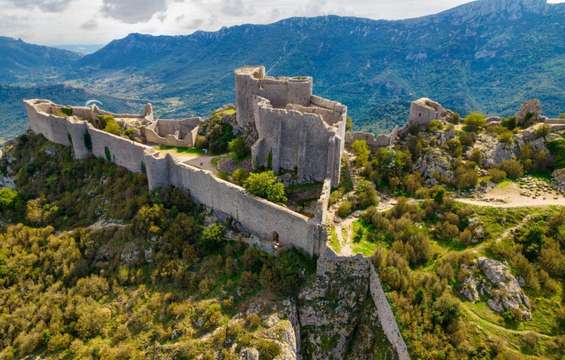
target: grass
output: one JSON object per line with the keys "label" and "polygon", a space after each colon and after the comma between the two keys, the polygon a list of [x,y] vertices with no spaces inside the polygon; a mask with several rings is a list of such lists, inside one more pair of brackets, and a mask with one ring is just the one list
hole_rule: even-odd
{"label": "grass", "polygon": [[378,247],[382,247],[386,248],[389,245],[383,240],[379,240],[375,242],[369,240],[368,237],[369,232],[375,232],[372,226],[368,224],[361,220],[356,220],[352,225],[352,242],[351,246],[353,254],[362,254],[366,256],[372,256]]}
{"label": "grass", "polygon": [[337,253],[340,253],[341,251],[341,244],[338,238],[337,233],[335,227],[332,226],[329,231],[329,237],[330,239],[329,244],[332,249]]}
{"label": "grass", "polygon": [[500,189],[504,189],[508,187],[514,183],[515,182],[509,179],[505,179],[496,185],[496,188]]}
{"label": "grass", "polygon": [[194,147],[179,147],[164,145],[160,145],[158,148],[159,150],[168,151],[172,150],[182,154],[205,154],[204,150]]}

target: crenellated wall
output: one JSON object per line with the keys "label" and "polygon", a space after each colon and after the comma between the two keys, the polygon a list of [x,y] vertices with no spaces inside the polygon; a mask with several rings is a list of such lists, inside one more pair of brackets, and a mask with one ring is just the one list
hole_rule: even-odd
{"label": "crenellated wall", "polygon": [[[319,209],[316,216],[312,219],[286,208],[250,194],[244,188],[217,178],[210,172],[177,161],[170,155],[165,155],[149,146],[96,129],[89,122],[72,117],[63,117],[49,114],[44,102],[36,100],[25,100],[25,105],[28,112],[30,129],[37,134],[41,134],[50,141],[67,146],[72,146],[75,158],[81,159],[90,155],[109,160],[134,172],[146,172],[150,190],[171,185],[190,191],[194,200],[224,215],[229,216],[240,229],[266,240],[278,239],[280,245],[297,247],[312,255],[320,254],[324,250],[327,237],[326,229],[322,222],[326,209]],[[319,206],[327,206],[327,199],[322,197]],[[91,144],[90,150],[87,142]]]}

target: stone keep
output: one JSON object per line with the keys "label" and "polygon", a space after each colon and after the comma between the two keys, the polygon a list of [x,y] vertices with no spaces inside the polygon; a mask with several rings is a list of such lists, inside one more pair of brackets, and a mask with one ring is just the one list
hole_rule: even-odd
{"label": "stone keep", "polygon": [[410,107],[409,124],[420,125],[425,125],[429,124],[432,120],[441,118],[447,111],[442,105],[428,98],[421,98],[417,100],[412,102]]}
{"label": "stone keep", "polygon": [[244,67],[235,71],[237,118],[238,129],[245,133],[251,144],[254,167],[269,167],[278,173],[283,171],[294,172],[301,183],[313,181],[322,182],[327,178],[331,179],[331,184],[333,188],[339,184],[341,159],[344,150],[347,107],[339,103],[312,95],[313,80],[309,77],[274,77],[266,76],[264,66]]}

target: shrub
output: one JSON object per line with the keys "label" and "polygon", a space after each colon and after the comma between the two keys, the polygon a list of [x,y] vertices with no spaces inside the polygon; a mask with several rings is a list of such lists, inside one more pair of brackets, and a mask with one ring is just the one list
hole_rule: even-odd
{"label": "shrub", "polygon": [[436,301],[433,306],[433,318],[434,322],[441,325],[445,330],[457,321],[460,315],[461,311],[460,307],[456,299],[449,295],[445,294],[438,299]]}
{"label": "shrub", "polygon": [[472,112],[465,117],[464,122],[466,126],[466,130],[473,132],[475,132],[481,129],[485,124],[486,120],[486,116],[483,114],[479,112]]}
{"label": "shrub", "polygon": [[442,130],[444,126],[442,122],[443,121],[441,121],[437,119],[433,119],[428,125],[428,129],[433,132]]}
{"label": "shrub", "polygon": [[456,169],[455,180],[455,184],[459,190],[473,188],[477,185],[478,180],[478,176],[475,170],[466,168],[464,166],[460,166]]}
{"label": "shrub", "polygon": [[208,226],[203,229],[200,239],[199,245],[203,248],[208,251],[213,251],[221,247],[225,240],[225,226],[216,223]]}
{"label": "shrub", "polygon": [[249,176],[249,175],[248,171],[242,168],[238,168],[233,171],[231,175],[231,179],[235,184],[242,185]]}
{"label": "shrub", "polygon": [[245,143],[245,142],[241,137],[237,137],[228,142],[228,148],[231,153],[234,160],[239,160],[243,159],[250,154],[250,150]]}
{"label": "shrub", "polygon": [[112,116],[108,116],[106,120],[106,124],[103,130],[107,132],[115,135],[120,136],[124,134],[124,129]]}
{"label": "shrub", "polygon": [[498,136],[498,140],[503,143],[510,144],[513,142],[513,135],[512,131],[508,130],[503,130]]}
{"label": "shrub", "polygon": [[60,108],[61,112],[67,116],[73,116],[73,109],[69,107],[64,107],[66,108]]}
{"label": "shrub", "polygon": [[565,168],[565,138],[562,138],[551,142],[547,144],[547,146],[550,152],[554,159],[554,163],[556,168]]}
{"label": "shrub", "polygon": [[357,166],[359,167],[363,167],[367,165],[369,158],[370,152],[369,148],[367,144],[364,140],[357,140],[353,142],[352,146],[353,152],[354,152],[356,156],[356,160],[355,161]]}
{"label": "shrub", "polygon": [[506,160],[502,161],[499,167],[502,170],[506,173],[508,177],[514,179],[520,177],[524,175],[524,169],[521,163],[518,161],[514,159],[509,159],[511,160]]}
{"label": "shrub", "polygon": [[275,175],[272,171],[267,171],[260,173],[252,173],[244,182],[244,186],[246,190],[255,195],[266,199],[273,202],[286,203],[287,201],[284,184],[278,181]]}
{"label": "shrub", "polygon": [[517,125],[516,118],[514,117],[510,117],[502,120],[502,126],[510,130],[514,130],[515,129]]}
{"label": "shrub", "polygon": [[498,183],[504,180],[504,178],[505,180],[507,175],[505,171],[497,168],[492,168],[488,170],[488,175],[490,178],[490,180],[496,183]]}
{"label": "shrub", "polygon": [[17,191],[10,188],[9,188],[4,187],[0,188],[0,210],[4,209],[5,208],[13,208],[18,198],[18,194]]}
{"label": "shrub", "polygon": [[215,112],[210,118],[204,128],[205,128],[209,149],[212,154],[221,154],[227,152],[229,142],[234,138],[233,127],[229,122],[225,120],[222,112]]}
{"label": "shrub", "polygon": [[340,205],[337,212],[338,216],[342,218],[345,218],[351,214],[353,209],[353,204],[348,200],[344,200]]}
{"label": "shrub", "polygon": [[374,206],[378,205],[378,194],[375,187],[374,183],[370,181],[366,180],[360,180],[357,185],[357,187],[355,191],[357,207],[363,209],[364,209],[370,206]]}

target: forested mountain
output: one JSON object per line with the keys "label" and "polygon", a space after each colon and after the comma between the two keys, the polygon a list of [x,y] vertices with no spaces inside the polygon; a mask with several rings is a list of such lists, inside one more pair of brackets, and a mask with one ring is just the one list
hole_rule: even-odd
{"label": "forested mountain", "polygon": [[66,81],[76,87],[83,87],[92,93],[162,102],[160,109],[169,115],[196,113],[202,114],[233,100],[233,69],[244,64],[264,64],[272,75],[312,75],[315,79],[315,92],[323,96],[340,100],[348,106],[357,126],[378,130],[383,130],[405,121],[409,101],[422,96],[432,97],[458,112],[466,113],[473,110],[505,115],[509,114],[528,98],[540,98],[546,114],[557,115],[565,109],[565,25],[565,4],[549,4],[544,0],[478,0],[438,14],[415,19],[392,21],[333,16],[306,18],[292,18],[266,25],[244,25],[224,28],[216,32],[198,32],[185,36],[156,36],[133,34],[112,42],[97,52],[81,58],[71,53],[55,50],[39,57],[38,61],[62,53],[61,59],[49,63],[54,67],[25,67],[0,60],[0,80],[18,69],[29,71],[27,76],[10,75],[19,82],[36,77],[59,82]]}
{"label": "forested mountain", "polygon": [[14,82],[27,83],[31,83],[41,81],[49,81],[59,76],[73,64],[81,56],[73,52],[49,47],[30,44],[20,40],[0,36],[0,83],[10,83]]}

